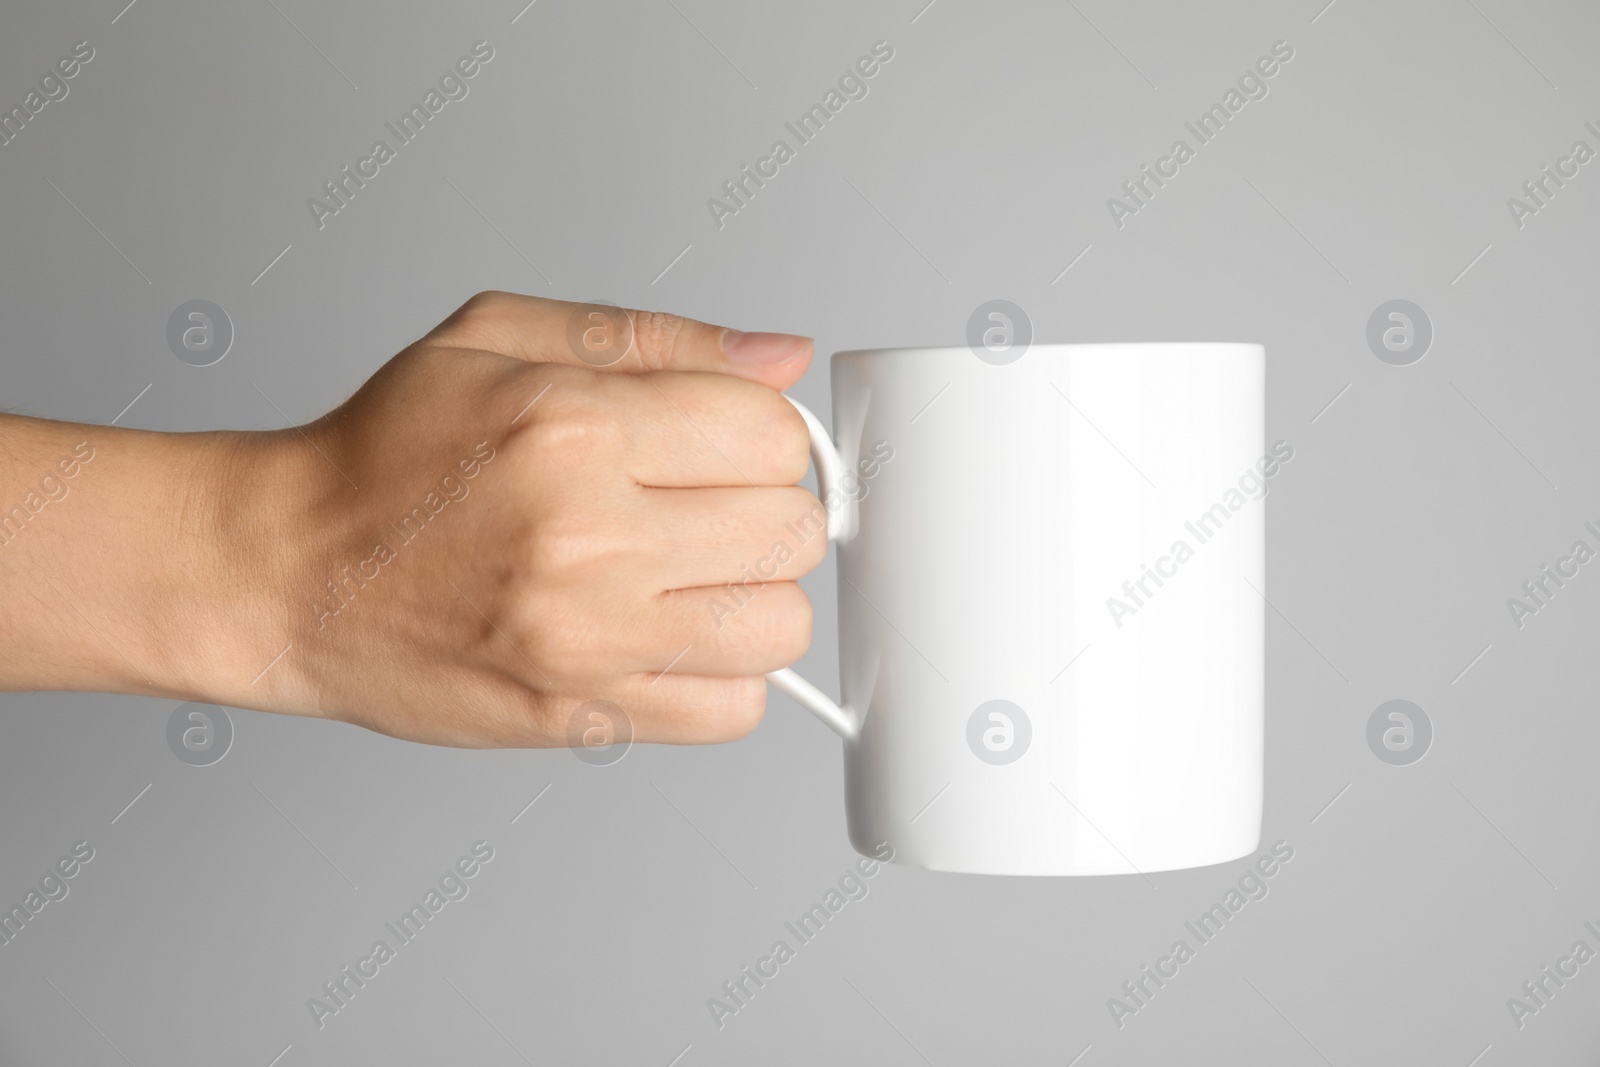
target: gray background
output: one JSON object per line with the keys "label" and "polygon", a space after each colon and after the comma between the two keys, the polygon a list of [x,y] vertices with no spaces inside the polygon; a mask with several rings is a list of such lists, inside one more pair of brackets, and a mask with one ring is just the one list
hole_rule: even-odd
{"label": "gray background", "polygon": [[[171,702],[62,693],[0,697],[0,899],[8,905],[78,839],[97,856],[0,958],[0,1061],[6,1064],[679,1063],[1434,1063],[1593,1063],[1600,1048],[1600,964],[1591,964],[1519,1032],[1505,1001],[1600,919],[1593,635],[1600,585],[1588,567],[1519,632],[1504,601],[1600,518],[1600,479],[1590,465],[1600,180],[1592,163],[1519,231],[1504,202],[1600,118],[1600,10],[1575,1],[1293,2],[740,4],[725,0],[449,4],[73,0],[0,12],[0,101],[8,107],[82,38],[97,56],[0,157],[0,406],[98,423],[150,428],[273,427],[318,415],[475,290],[492,287],[658,308],[749,328],[813,333],[820,349],[961,341],[972,308],[1001,296],[1027,309],[1039,341],[1253,339],[1269,348],[1269,436],[1296,446],[1269,499],[1267,842],[1289,840],[1296,856],[1224,932],[1119,1031],[1105,1003],[1237,880],[1244,862],[1150,878],[1009,880],[887,869],[720,1032],[704,1005],[847,868],[838,741],[780,695],[748,741],[702,750],[642,746],[598,769],[562,751],[486,753],[421,748],[334,724],[235,711],[233,751],[205,769],[181,763],[164,740]],[[498,851],[470,889],[319,1033],[305,1001],[479,838]],[[304,204],[480,38],[497,55],[430,127],[319,233]],[[704,203],[881,38],[897,55],[830,127],[720,232]],[[1104,203],[1281,38],[1296,57],[1144,210],[1117,230]],[[1371,710],[1393,697],[1417,701],[1437,731],[1426,759],[1405,768],[1379,762],[1364,739]],[[196,297],[225,307],[238,335],[225,360],[198,370],[167,350],[167,315]],[[1420,363],[1390,367],[1367,349],[1367,316],[1395,297],[1426,308],[1437,336]],[[808,580],[820,621],[805,671],[830,689],[836,676],[832,564]],[[824,360],[794,392],[826,415]]]}

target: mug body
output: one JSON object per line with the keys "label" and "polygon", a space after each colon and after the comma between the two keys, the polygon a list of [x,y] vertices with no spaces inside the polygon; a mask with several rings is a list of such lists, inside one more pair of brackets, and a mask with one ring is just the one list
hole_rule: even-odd
{"label": "mug body", "polygon": [[850,841],[866,855],[889,843],[898,862],[940,870],[1000,874],[1077,875],[1134,873],[1209,865],[1249,854],[1259,843],[1263,787],[1264,498],[1283,461],[1264,442],[1264,351],[1260,345],[1231,343],[1035,345],[1014,362],[994,366],[963,347],[839,352],[832,359],[834,433],[858,504],[838,551],[842,695],[860,725],[845,751]]}

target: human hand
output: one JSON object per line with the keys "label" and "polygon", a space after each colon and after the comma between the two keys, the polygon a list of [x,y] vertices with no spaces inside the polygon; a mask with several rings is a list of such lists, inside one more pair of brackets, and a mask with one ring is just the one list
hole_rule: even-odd
{"label": "human hand", "polygon": [[793,663],[809,644],[812,609],[795,580],[819,564],[826,550],[826,511],[798,485],[807,465],[807,434],[801,417],[779,393],[804,374],[813,350],[808,338],[736,332],[660,313],[611,313],[628,337],[621,360],[603,369],[568,336],[608,325],[578,304],[485,292],[389,362],[347,402],[307,427],[262,433],[156,435],[88,428],[111,467],[136,474],[139,449],[188,437],[203,456],[181,464],[189,485],[177,495],[195,522],[174,533],[186,572],[173,578],[203,612],[202,624],[162,642],[174,606],[141,616],[122,605],[98,605],[119,657],[103,654],[95,676],[68,684],[195,697],[233,706],[330,717],[407,739],[458,746],[555,746],[567,744],[572,713],[587,701],[608,700],[629,716],[635,741],[721,742],[745,735],[763,715],[766,672]]}

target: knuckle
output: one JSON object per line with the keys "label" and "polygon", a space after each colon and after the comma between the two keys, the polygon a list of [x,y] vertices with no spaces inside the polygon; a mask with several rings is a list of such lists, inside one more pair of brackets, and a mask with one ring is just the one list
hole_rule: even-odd
{"label": "knuckle", "polygon": [[827,523],[828,516],[825,505],[807,489],[796,486],[784,488],[782,510],[777,517],[778,524],[794,557],[785,567],[786,572],[795,577],[809,573],[822,563],[828,550]]}
{"label": "knuckle", "polygon": [[809,598],[797,583],[787,582],[778,588],[782,596],[770,636],[770,647],[783,666],[801,659],[810,646],[814,622],[814,610]]}
{"label": "knuckle", "polygon": [[[492,331],[490,326],[500,318],[511,294],[498,290],[485,290],[474,294],[447,317],[440,327],[438,332],[460,337],[472,341],[486,338]],[[472,347],[487,347],[475,343]]]}
{"label": "knuckle", "polygon": [[461,310],[469,314],[482,315],[488,313],[498,313],[507,303],[513,299],[512,294],[506,291],[490,289],[477,292],[464,303]]}
{"label": "knuckle", "polygon": [[811,433],[795,407],[780,393],[759,385],[755,394],[760,410],[752,412],[757,420],[752,425],[763,462],[777,485],[793,485],[805,477],[806,467],[811,465]]}
{"label": "knuckle", "polygon": [[536,588],[547,588],[589,582],[617,554],[614,533],[606,523],[598,521],[578,508],[567,508],[539,523],[526,549],[526,563],[529,578]]}
{"label": "knuckle", "polygon": [[731,455],[756,483],[765,486],[794,485],[804,478],[810,464],[810,433],[802,416],[783,394],[763,384],[723,375],[697,375],[685,393],[696,423],[719,442],[718,449]]}
{"label": "knuckle", "polygon": [[678,339],[688,320],[681,316],[666,312],[648,311],[633,311],[634,336],[642,361],[647,368],[655,370],[671,369],[675,362]]}
{"label": "knuckle", "polygon": [[583,406],[565,399],[552,404],[551,409],[543,413],[519,436],[540,463],[566,464],[576,457],[591,456],[600,449],[606,436],[604,424],[596,421]]}
{"label": "knuckle", "polygon": [[533,689],[525,689],[506,711],[501,729],[504,734],[522,744],[538,747],[550,747],[564,743],[564,724],[560,702],[547,693]]}
{"label": "knuckle", "polygon": [[806,475],[810,456],[810,437],[808,429],[799,412],[780,394],[774,394],[768,402],[772,409],[772,416],[768,424],[770,429],[765,438],[771,450],[769,458],[776,475],[785,484],[797,483]]}
{"label": "knuckle", "polygon": [[606,457],[612,455],[624,436],[622,425],[610,412],[598,374],[579,368],[554,365],[543,365],[529,371],[544,391],[528,414],[514,430],[514,439],[534,454],[540,467],[551,469],[547,464],[572,462],[583,457]]}
{"label": "knuckle", "polygon": [[[570,609],[559,594],[533,591],[520,593],[500,604],[483,603],[490,616],[483,616],[468,607],[466,624],[474,630],[472,658],[481,664],[492,665],[494,675],[505,682],[495,683],[491,697],[474,701],[472,705],[493,718],[497,729],[509,730],[519,724],[522,735],[536,736],[543,731],[537,715],[551,712],[547,690],[552,681],[568,678],[573,672],[573,646],[559,627],[550,621],[570,616]],[[514,570],[508,571],[504,584],[510,588],[521,585]]]}
{"label": "knuckle", "polygon": [[506,643],[512,646],[514,655],[505,661],[508,666],[513,666],[521,673],[522,669],[531,667],[538,671],[545,670],[547,657],[550,651],[545,628],[540,621],[549,609],[545,597],[537,593],[523,594],[505,627]]}
{"label": "knuckle", "polygon": [[794,581],[769,581],[751,590],[750,609],[740,611],[733,621],[718,634],[721,654],[739,662],[759,661],[765,670],[792,664],[801,658],[810,645],[814,621],[813,608],[806,593]]}
{"label": "knuckle", "polygon": [[546,621],[526,628],[517,638],[518,647],[526,657],[526,662],[520,657],[509,665],[520,673],[533,675],[532,681],[557,684],[574,682],[587,677],[589,672],[589,642],[583,639],[583,627],[556,624]]}
{"label": "knuckle", "polygon": [[697,732],[704,743],[723,743],[741,739],[749,735],[764,718],[767,687],[764,679],[756,677],[729,680],[725,685],[719,687],[720,692],[712,707],[708,708]]}

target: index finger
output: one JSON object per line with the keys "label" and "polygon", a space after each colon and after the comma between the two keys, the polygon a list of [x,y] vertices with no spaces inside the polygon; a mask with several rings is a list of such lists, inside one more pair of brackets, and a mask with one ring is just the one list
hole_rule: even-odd
{"label": "index finger", "polygon": [[755,381],[781,391],[795,383],[808,368],[814,347],[809,337],[780,333],[743,332],[665,312],[640,311],[603,304],[587,304],[488,290],[471,298],[427,336],[441,345],[484,349],[530,362],[561,363],[627,374],[664,370],[713,372]]}

